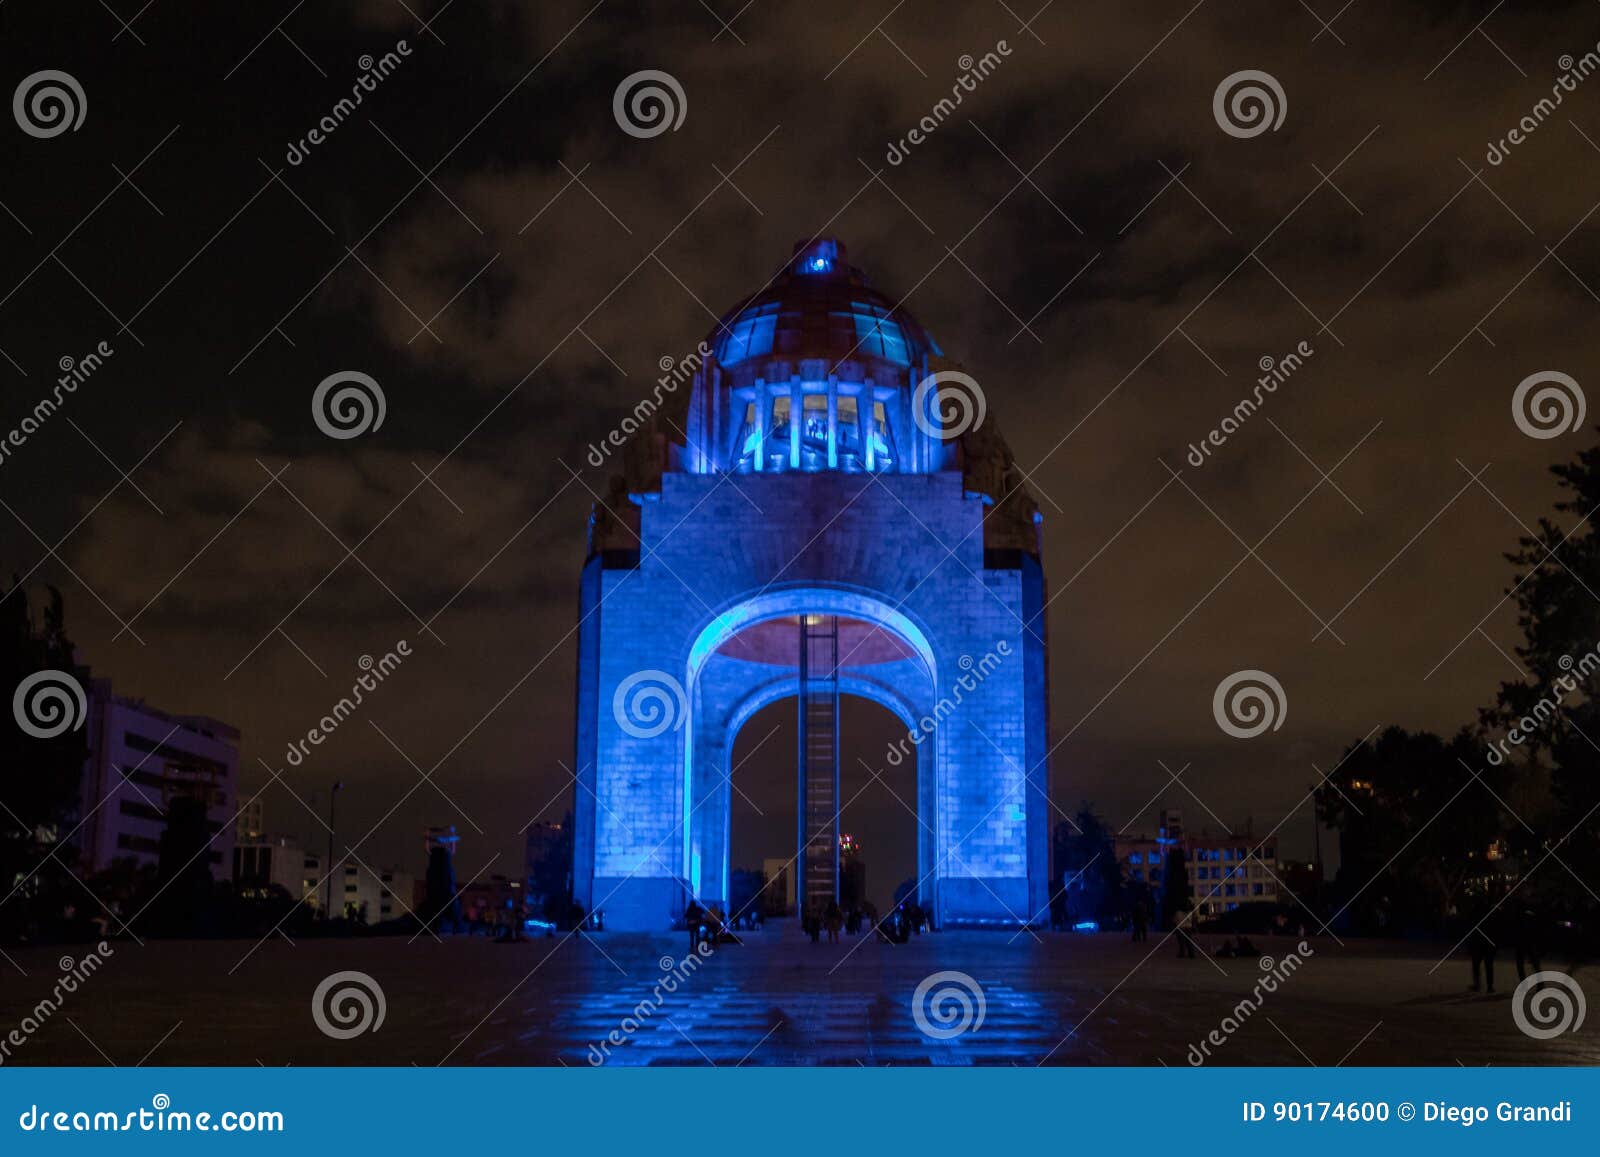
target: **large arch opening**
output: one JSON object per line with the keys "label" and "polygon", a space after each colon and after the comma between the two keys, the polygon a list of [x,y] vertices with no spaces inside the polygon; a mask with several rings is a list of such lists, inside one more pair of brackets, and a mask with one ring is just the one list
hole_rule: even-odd
{"label": "large arch opening", "polygon": [[[840,792],[839,903],[844,910],[887,912],[908,887],[914,891],[921,876],[918,864],[921,819],[917,810],[917,761],[911,757],[891,764],[888,753],[906,739],[907,725],[894,711],[866,697],[845,693],[840,704]],[[749,716],[732,739],[730,766],[730,910],[736,913],[758,907],[769,918],[796,914],[797,846],[799,835],[797,698],[790,696],[772,701]]]}
{"label": "large arch opening", "polygon": [[[848,821],[858,818],[843,807],[852,794],[876,799],[901,812],[906,826],[892,829],[887,810],[871,817],[858,807],[858,817],[882,835],[882,867],[865,896],[883,911],[902,879],[923,881],[918,898],[933,903],[932,869],[938,854],[938,754],[934,742],[911,746],[906,736],[936,700],[936,663],[926,634],[902,612],[874,597],[843,589],[808,588],[766,592],[714,617],[691,645],[686,683],[691,707],[684,748],[684,873],[691,893],[703,902],[733,906],[735,868],[760,871],[765,860],[793,860],[795,904],[812,908],[840,894],[836,844]],[[792,820],[789,839],[779,846],[782,821],[761,822],[734,770],[753,759],[755,766],[786,769],[761,780],[775,811]],[[756,820],[762,846],[733,846],[733,818],[736,808]],[[770,708],[772,721],[747,734],[748,721]],[[871,786],[872,774],[893,775],[893,792],[883,782]],[[906,849],[915,841],[915,856],[906,872]],[[749,876],[740,876],[741,892],[748,889]],[[795,803],[779,802],[786,789]]]}

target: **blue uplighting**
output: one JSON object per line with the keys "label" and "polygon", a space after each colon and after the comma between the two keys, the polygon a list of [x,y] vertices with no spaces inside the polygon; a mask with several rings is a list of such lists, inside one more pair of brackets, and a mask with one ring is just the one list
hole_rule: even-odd
{"label": "blue uplighting", "polygon": [[818,275],[833,273],[838,256],[838,243],[831,239],[819,239],[803,249],[799,255],[795,267],[796,271],[802,274]]}
{"label": "blue uplighting", "polygon": [[1092,920],[1081,921],[1073,925],[1073,931],[1078,932],[1098,932],[1100,929],[1099,922]]}
{"label": "blue uplighting", "polygon": [[772,353],[779,304],[774,302],[757,306],[742,313],[727,329],[717,348],[717,359],[725,366],[731,366],[747,358]]}

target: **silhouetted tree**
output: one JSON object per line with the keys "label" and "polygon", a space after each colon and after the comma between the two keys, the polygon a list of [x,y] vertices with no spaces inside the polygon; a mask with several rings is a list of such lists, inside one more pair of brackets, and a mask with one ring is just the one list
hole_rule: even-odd
{"label": "silhouetted tree", "polygon": [[1551,467],[1563,493],[1555,504],[1556,518],[1545,517],[1506,557],[1517,569],[1507,593],[1517,607],[1524,640],[1515,653],[1529,672],[1526,679],[1502,685],[1494,706],[1483,712],[1482,721],[1494,744],[1515,729],[1520,741],[1507,744],[1505,759],[1519,773],[1507,802],[1518,818],[1507,825],[1506,840],[1530,868],[1553,850],[1570,871],[1541,872],[1540,886],[1567,912],[1594,910],[1593,893],[1583,884],[1600,876],[1600,739],[1600,664],[1595,653],[1600,637],[1600,534],[1594,521],[1600,504],[1600,449],[1582,450],[1575,461]]}
{"label": "silhouetted tree", "polygon": [[1177,923],[1193,906],[1193,896],[1188,875],[1188,867],[1181,848],[1174,847],[1168,850],[1163,867],[1161,898],[1163,919],[1167,927],[1175,927]]}
{"label": "silhouetted tree", "polygon": [[1114,834],[1086,800],[1072,821],[1058,824],[1055,831],[1054,854],[1057,881],[1055,891],[1064,897],[1066,912],[1073,921],[1091,919],[1105,923],[1122,918],[1127,906],[1122,866],[1115,853]]}
{"label": "silhouetted tree", "polygon": [[1419,928],[1441,934],[1465,887],[1496,872],[1488,857],[1504,826],[1498,800],[1507,779],[1505,771],[1485,764],[1481,745],[1464,729],[1448,742],[1431,733],[1389,728],[1375,739],[1352,746],[1315,795],[1319,818],[1341,832],[1341,864],[1336,880],[1337,906],[1353,927],[1372,934]]}
{"label": "silhouetted tree", "polygon": [[[53,928],[69,905],[86,900],[79,885],[66,879],[76,860],[68,839],[75,823],[87,744],[83,721],[50,738],[39,738],[22,730],[13,711],[8,710],[0,727],[0,889],[0,938],[31,936]],[[38,624],[33,621],[26,592],[16,580],[0,599],[0,698],[9,706],[24,679],[48,669],[61,672],[87,691],[88,672],[74,662],[74,647],[66,634],[61,593],[49,586]]]}
{"label": "silhouetted tree", "polygon": [[459,929],[462,921],[462,911],[456,888],[452,855],[447,847],[437,846],[430,849],[425,879],[425,900],[420,914],[431,929],[452,931]]}
{"label": "silhouetted tree", "polygon": [[528,865],[529,873],[527,888],[530,898],[537,897],[541,915],[545,920],[564,926],[572,903],[573,815],[568,811],[559,827],[560,836],[544,848],[543,853],[534,861]]}
{"label": "silhouetted tree", "polygon": [[204,931],[212,887],[209,858],[212,832],[204,799],[187,795],[173,797],[168,804],[165,827],[160,838],[157,869],[157,891],[149,904],[148,917],[155,931],[168,936],[192,936]]}
{"label": "silhouetted tree", "polygon": [[[1543,517],[1505,558],[1516,568],[1505,594],[1516,605],[1523,641],[1515,650],[1528,676],[1500,686],[1493,705],[1479,711],[1478,725],[1449,739],[1392,728],[1373,742],[1360,742],[1317,795],[1318,816],[1341,831],[1341,867],[1335,886],[1350,922],[1367,931],[1417,923],[1441,929],[1452,909],[1465,910],[1480,896],[1516,880],[1518,905],[1534,903],[1536,888],[1567,917],[1598,908],[1586,881],[1600,876],[1600,599],[1600,537],[1595,516],[1600,510],[1600,446],[1551,468],[1563,492],[1554,505],[1555,517]],[[1553,852],[1567,869],[1531,875]],[[1510,856],[1495,863],[1486,858],[1492,844]]]}

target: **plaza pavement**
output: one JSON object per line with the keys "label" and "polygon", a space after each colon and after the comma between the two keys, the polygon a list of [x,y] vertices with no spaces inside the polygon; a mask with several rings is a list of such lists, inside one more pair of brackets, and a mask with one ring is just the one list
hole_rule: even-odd
{"label": "plaza pavement", "polygon": [[[1187,1065],[1190,1050],[1234,1013],[1262,973],[1261,959],[1178,959],[1175,942],[1131,943],[1123,936],[950,931],[892,945],[845,936],[841,945],[812,945],[790,925],[777,925],[719,948],[628,1032],[623,1025],[687,951],[685,935],[541,936],[510,945],[462,936],[323,940],[116,942],[113,956],[10,1054],[7,1064],[385,1064],[590,1064],[613,1029],[626,1041],[608,1048],[605,1064]],[[1501,959],[1496,996],[1469,994],[1466,961],[1455,957],[1436,969],[1445,946],[1350,941],[1345,947],[1324,936],[1310,939],[1311,956],[1211,1051],[1209,1065],[1531,1065],[1600,1063],[1600,1026],[1594,1019],[1552,1040],[1535,1040],[1519,1030],[1512,1016],[1513,964]],[[331,1039],[312,1020],[312,994],[324,977],[349,969],[371,975],[385,995],[382,1027],[347,1040]],[[928,1037],[913,1018],[912,997],[921,980],[944,969],[965,972],[983,992],[983,1024],[946,1041]],[[8,949],[0,965],[0,1037],[23,1020],[59,977],[62,956],[81,957],[87,945]],[[1256,937],[1254,946],[1277,967],[1297,945],[1292,938]]]}

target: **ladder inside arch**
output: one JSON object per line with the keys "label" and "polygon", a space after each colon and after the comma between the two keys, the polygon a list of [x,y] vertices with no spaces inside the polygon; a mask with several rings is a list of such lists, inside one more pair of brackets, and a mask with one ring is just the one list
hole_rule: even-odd
{"label": "ladder inside arch", "polygon": [[838,899],[838,846],[840,830],[839,745],[838,617],[809,614],[800,616],[799,649],[799,799],[799,911],[812,910],[819,916],[829,903]]}

